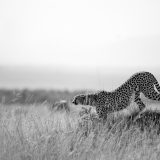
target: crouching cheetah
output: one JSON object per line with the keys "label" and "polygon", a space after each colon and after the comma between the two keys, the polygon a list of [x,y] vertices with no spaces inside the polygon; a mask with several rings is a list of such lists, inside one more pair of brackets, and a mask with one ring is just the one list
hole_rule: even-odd
{"label": "crouching cheetah", "polygon": [[127,107],[130,103],[133,96],[134,94],[134,100],[137,104],[139,107],[140,111],[144,109],[145,105],[140,98],[140,93],[142,93],[148,98],[152,100],[156,100],[160,101],[160,87],[154,75],[148,72],[140,72],[133,75],[124,83],[119,87],[113,91],[109,92],[105,91],[101,91],[94,94],[78,95],[73,99],[72,103],[76,105],[80,104],[83,105],[87,105],[96,106],[96,110],[98,114],[99,118],[101,118],[105,119],[107,116],[107,114],[115,111],[119,111]]}

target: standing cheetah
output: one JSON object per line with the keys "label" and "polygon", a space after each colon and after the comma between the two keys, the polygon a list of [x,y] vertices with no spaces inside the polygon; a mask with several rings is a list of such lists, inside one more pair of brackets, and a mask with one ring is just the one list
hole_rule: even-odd
{"label": "standing cheetah", "polygon": [[94,94],[78,95],[76,96],[72,102],[73,104],[78,105],[78,104],[96,106],[96,110],[99,116],[99,118],[101,118],[105,119],[107,116],[107,114],[115,111],[119,111],[126,108],[130,103],[133,96],[134,94],[134,100],[137,104],[139,107],[140,111],[144,109],[145,105],[140,98],[140,93],[142,93],[148,98],[152,100],[156,100],[160,101],[160,87],[154,75],[148,72],[140,72],[133,75],[124,83],[119,87],[113,91],[109,92],[105,91],[101,91]]}

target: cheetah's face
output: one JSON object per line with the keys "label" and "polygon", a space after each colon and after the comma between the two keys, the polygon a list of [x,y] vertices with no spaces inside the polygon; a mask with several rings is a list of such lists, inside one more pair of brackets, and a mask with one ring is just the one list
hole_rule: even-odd
{"label": "cheetah's face", "polygon": [[86,97],[85,99],[86,96],[84,95],[79,95],[77,96],[73,99],[72,103],[76,105],[81,104],[83,105],[85,102]]}

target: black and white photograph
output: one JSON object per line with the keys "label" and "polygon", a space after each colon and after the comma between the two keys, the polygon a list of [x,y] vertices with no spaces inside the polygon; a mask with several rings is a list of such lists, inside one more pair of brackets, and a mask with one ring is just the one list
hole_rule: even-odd
{"label": "black and white photograph", "polygon": [[62,0],[0,0],[0,160],[160,160],[160,1],[156,0]]}

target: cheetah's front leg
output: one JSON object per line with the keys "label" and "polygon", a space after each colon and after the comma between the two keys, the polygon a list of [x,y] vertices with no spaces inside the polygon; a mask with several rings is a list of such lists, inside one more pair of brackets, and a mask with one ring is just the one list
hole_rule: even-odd
{"label": "cheetah's front leg", "polygon": [[145,107],[145,105],[140,98],[140,92],[138,91],[136,92],[135,93],[135,100],[134,100],[137,104],[139,107],[140,111],[142,111]]}

